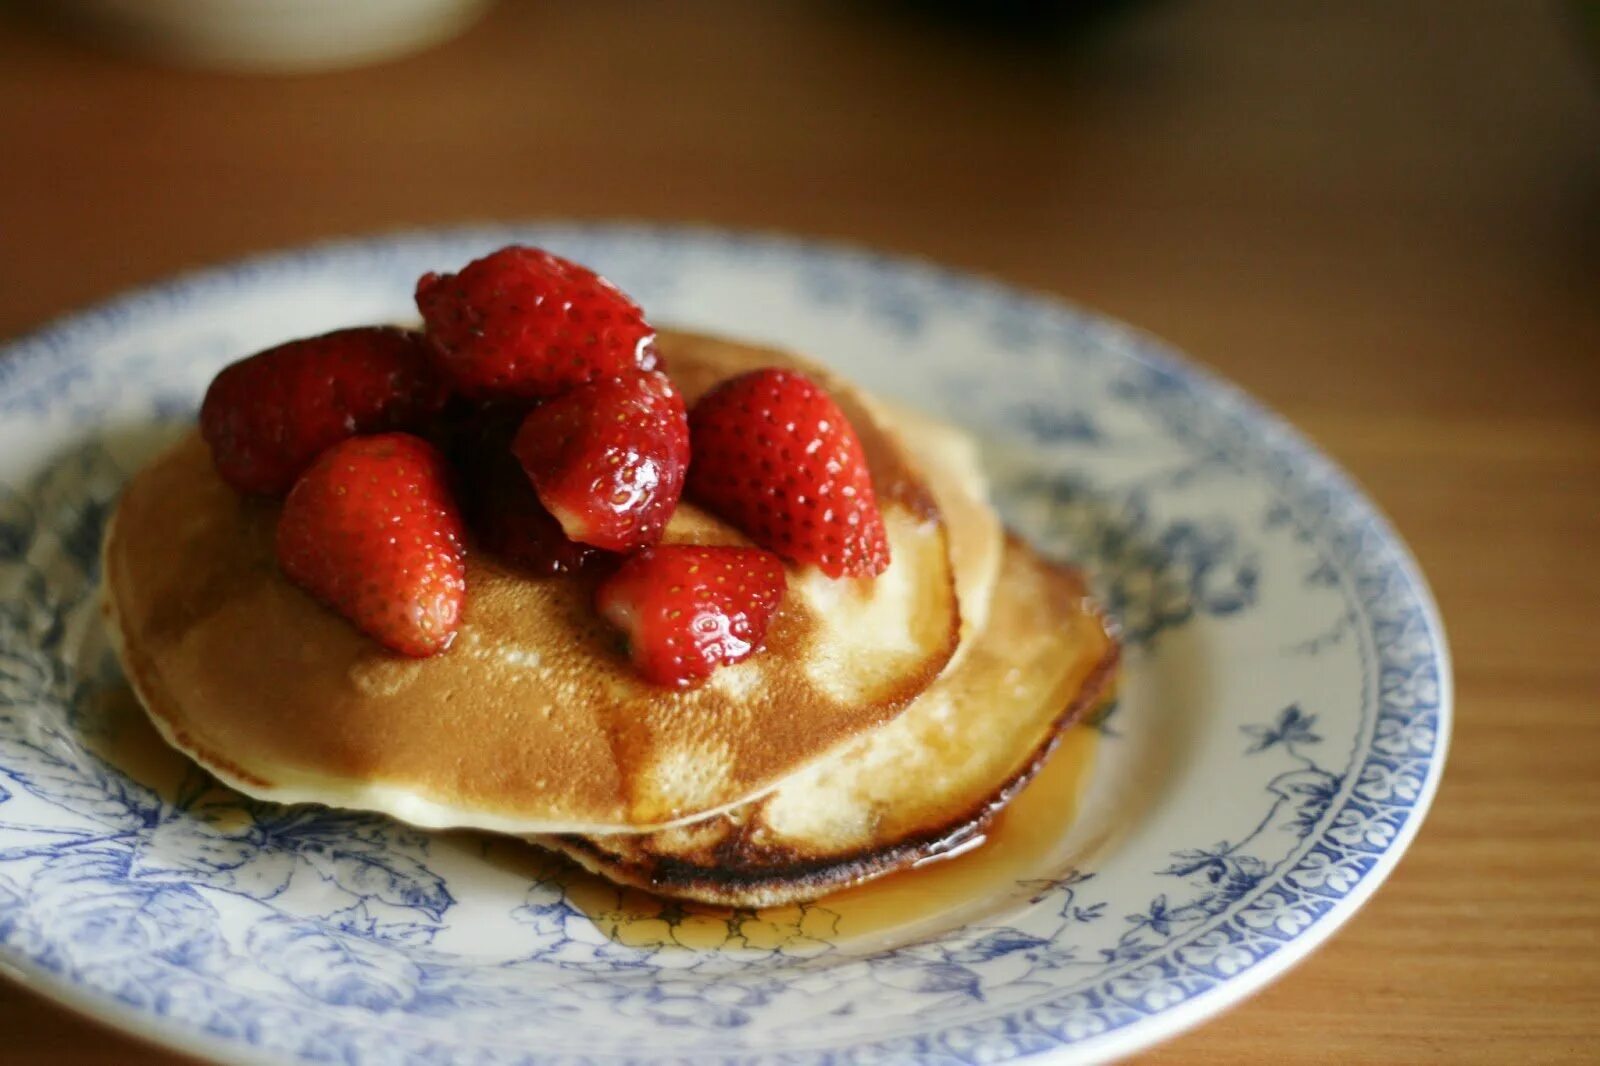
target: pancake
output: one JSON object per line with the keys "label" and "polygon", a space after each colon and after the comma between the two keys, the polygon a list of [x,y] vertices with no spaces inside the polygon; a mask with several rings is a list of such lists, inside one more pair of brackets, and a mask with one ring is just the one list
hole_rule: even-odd
{"label": "pancake", "polygon": [[[232,786],[263,799],[373,810],[428,828],[467,827],[525,834],[629,832],[676,825],[747,801],[892,718],[937,677],[957,647],[960,618],[946,527],[933,492],[904,447],[848,385],[785,354],[689,335],[663,333],[658,341],[670,373],[690,401],[728,375],[770,365],[800,365],[829,388],[860,436],[889,534],[893,563],[876,579],[832,581],[813,568],[789,570],[790,590],[769,629],[766,650],[685,693],[668,692],[638,679],[591,605],[592,578],[528,579],[480,552],[470,554],[464,623],[452,649],[431,659],[410,661],[387,651],[283,578],[273,560],[274,502],[242,497],[220,481],[197,434],[188,437],[133,479],[117,509],[105,545],[105,580],[112,630],[134,689],[166,739]],[[667,527],[668,542],[747,544],[737,530],[686,504]]]}
{"label": "pancake", "polygon": [[1047,562],[1014,538],[1007,542],[986,625],[961,660],[901,715],[835,756],[798,773],[761,798],[709,819],[645,835],[535,837],[534,841],[613,881],[666,896],[734,906],[769,906],[809,899],[950,853],[981,837],[988,823],[1043,764],[1067,727],[1107,698],[1118,657],[1117,645],[1076,572]]}
{"label": "pancake", "polygon": [[913,409],[877,401],[868,401],[877,418],[910,453],[920,457],[925,480],[937,500],[946,525],[961,618],[961,638],[956,652],[944,670],[954,669],[986,622],[993,590],[999,574],[1005,543],[1004,528],[989,499],[987,479],[982,470],[977,445],[967,433]]}

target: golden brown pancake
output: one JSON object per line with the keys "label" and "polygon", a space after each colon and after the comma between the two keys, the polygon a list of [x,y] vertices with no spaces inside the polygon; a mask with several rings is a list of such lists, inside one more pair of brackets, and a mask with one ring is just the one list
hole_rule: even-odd
{"label": "golden brown pancake", "polygon": [[[480,552],[470,555],[464,624],[451,650],[428,660],[407,660],[385,650],[280,576],[271,549],[277,504],[240,496],[220,481],[198,436],[189,437],[132,479],[107,535],[105,576],[113,630],[134,688],[167,739],[231,785],[260,798],[376,810],[428,827],[471,827],[522,833],[638,831],[678,823],[744,802],[893,717],[929,685],[952,655],[960,625],[945,523],[917,466],[848,385],[806,365],[834,394],[862,440],[890,537],[893,564],[877,579],[830,581],[813,568],[790,569],[790,590],[770,628],[765,650],[685,694],[654,688],[637,677],[591,606],[592,586],[582,578],[528,579]],[[690,400],[731,373],[798,361],[781,353],[689,335],[663,334],[659,342],[670,373]],[[733,528],[685,504],[668,527],[669,542],[747,543]]]}
{"label": "golden brown pancake", "polygon": [[805,900],[948,853],[981,836],[987,824],[1048,758],[1064,729],[1107,697],[1119,650],[1076,572],[1048,563],[1019,541],[1008,540],[987,623],[962,658],[899,717],[781,783],[776,789],[745,805],[698,822],[645,834],[533,838],[613,881],[669,896],[735,906],[767,906]]}

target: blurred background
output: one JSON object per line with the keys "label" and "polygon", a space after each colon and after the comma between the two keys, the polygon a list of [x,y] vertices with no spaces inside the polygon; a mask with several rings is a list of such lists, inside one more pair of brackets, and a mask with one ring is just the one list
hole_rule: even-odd
{"label": "blurred background", "polygon": [[[1600,3],[1556,0],[1106,0],[1077,3],[879,0],[560,4],[538,0],[11,0],[0,7],[0,336],[11,337],[127,286],[246,253],[354,233],[490,219],[629,217],[782,230],[923,256],[1086,303],[1162,335],[1284,412],[1362,480],[1414,547],[1435,586],[1456,651],[1460,716],[1450,771],[1431,820],[1392,883],[1328,949],[1248,1005],[1151,1057],[1170,1062],[1582,1060],[1600,1045],[1600,714],[1600,646],[1592,620],[1600,589]],[[171,1062],[0,986],[0,1062]]]}

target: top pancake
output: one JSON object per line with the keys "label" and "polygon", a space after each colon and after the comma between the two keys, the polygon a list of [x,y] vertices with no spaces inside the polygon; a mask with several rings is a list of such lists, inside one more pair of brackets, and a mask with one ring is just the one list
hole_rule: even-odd
{"label": "top pancake", "polygon": [[[955,648],[960,622],[945,525],[931,491],[897,440],[849,387],[813,366],[803,366],[831,391],[860,435],[889,533],[892,565],[876,579],[830,580],[813,568],[789,570],[790,589],[770,628],[765,650],[689,692],[669,692],[638,679],[591,605],[592,582],[584,578],[529,579],[480,552],[468,554],[468,597],[461,631],[450,651],[427,660],[407,660],[387,651],[283,578],[272,557],[276,503],[242,497],[220,481],[198,436],[190,436],[134,478],[119,505],[106,544],[106,584],[113,626],[133,686],[166,737],[230,784],[260,798],[377,810],[426,827],[470,827],[522,833],[637,831],[678,823],[745,801],[892,717],[937,676]],[[718,380],[749,369],[798,363],[781,353],[694,336],[663,333],[659,342],[670,373],[690,402]],[[668,527],[669,542],[747,544],[730,526],[684,504]]]}

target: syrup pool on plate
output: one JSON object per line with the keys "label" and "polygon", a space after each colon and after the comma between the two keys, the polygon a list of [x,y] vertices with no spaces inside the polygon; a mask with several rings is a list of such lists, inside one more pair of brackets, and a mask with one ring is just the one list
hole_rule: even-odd
{"label": "syrup pool on plate", "polygon": [[[1068,870],[1071,857],[1060,851],[1089,779],[1098,737],[1097,730],[1081,724],[1066,731],[1055,752],[1033,780],[994,820],[981,842],[969,843],[952,857],[927,860],[915,867],[806,903],[750,910],[664,899],[638,889],[622,887],[580,869],[567,860],[511,837],[472,832],[438,834],[437,843],[466,860],[488,864],[521,885],[545,882],[558,886],[564,899],[587,916],[601,933],[618,943],[642,949],[806,951],[845,947],[865,950],[905,942],[931,931],[953,927],[1009,904],[1026,901]],[[93,749],[127,775],[170,803],[203,772],[162,740],[125,684],[106,689],[96,701]]]}
{"label": "syrup pool on plate", "polygon": [[566,900],[588,915],[605,935],[620,943],[642,949],[674,947],[697,950],[780,949],[820,945],[869,949],[907,941],[927,931],[955,926],[1006,904],[1025,901],[1066,871],[1070,858],[1059,853],[1090,775],[1098,732],[1079,725],[1066,731],[1057,749],[1032,782],[998,815],[981,842],[970,843],[952,857],[926,860],[920,865],[807,903],[756,909],[735,908],[659,898],[643,890],[618,886],[559,857],[510,838],[476,834],[484,860],[531,881],[550,881],[560,886]]}
{"label": "syrup pool on plate", "polygon": [[832,895],[819,902],[840,914],[840,937],[847,939],[898,940],[914,926],[956,923],[974,909],[986,909],[998,901],[1024,899],[1036,893],[1041,884],[1064,872],[1063,856],[1056,854],[1073,821],[1091,769],[1098,732],[1079,725],[1065,732],[1057,749],[1032,782],[996,817],[982,843],[950,858],[930,860],[917,867]]}

